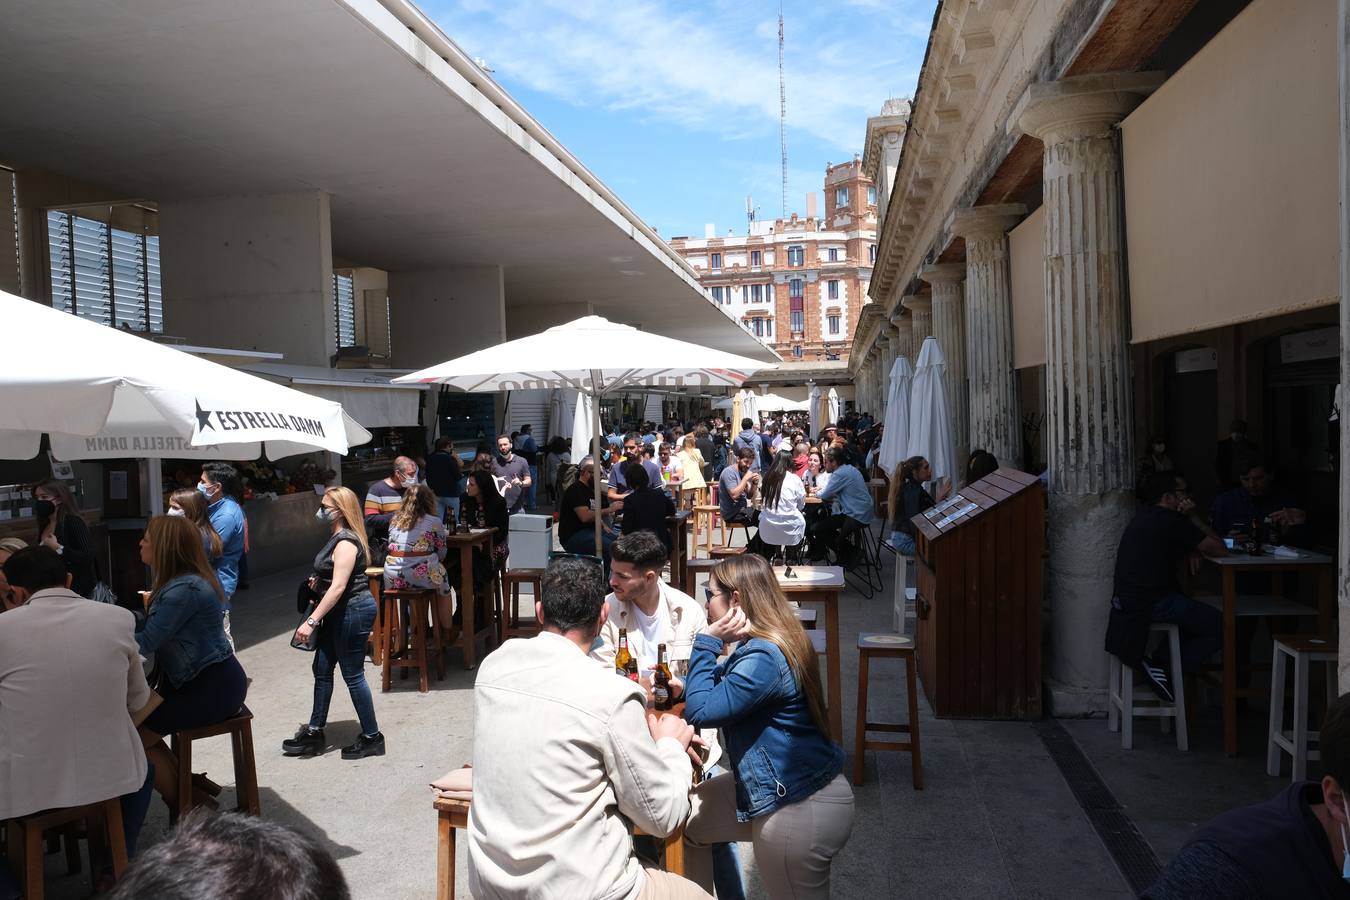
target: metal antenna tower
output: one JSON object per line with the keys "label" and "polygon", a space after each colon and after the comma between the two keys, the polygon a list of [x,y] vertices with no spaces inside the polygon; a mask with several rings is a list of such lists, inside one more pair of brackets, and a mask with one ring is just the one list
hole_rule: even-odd
{"label": "metal antenna tower", "polygon": [[780,135],[781,157],[781,194],[782,216],[785,220],[788,216],[787,194],[788,188],[788,163],[786,133],[786,98],[784,52],[785,43],[784,30],[783,2],[780,0],[780,6],[778,26],[779,83],[780,91]]}

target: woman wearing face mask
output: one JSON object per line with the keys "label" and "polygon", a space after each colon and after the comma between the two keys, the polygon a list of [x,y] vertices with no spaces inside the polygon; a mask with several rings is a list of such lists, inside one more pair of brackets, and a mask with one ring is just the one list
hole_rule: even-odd
{"label": "woman wearing face mask", "polygon": [[319,634],[313,663],[314,695],[310,722],[281,744],[287,756],[313,756],[327,747],[324,731],[334,686],[333,669],[340,667],[362,730],[354,743],[342,749],[342,759],[357,759],[385,753],[385,739],[378,729],[371,692],[364,673],[365,649],[377,613],[365,572],[370,554],[361,508],[354,493],[346,487],[328,487],[315,515],[330,526],[331,536],[315,558],[311,587],[322,596],[316,608],[295,632],[295,639],[305,642],[316,629]]}
{"label": "woman wearing face mask", "polygon": [[[752,840],[767,894],[772,897],[820,898],[829,897],[831,861],[847,842],[853,821],[853,793],[842,771],[844,752],[829,736],[827,713],[815,651],[783,594],[768,563],[758,555],[746,554],[725,560],[712,570],[706,591],[710,625],[694,639],[686,686],[685,720],[696,727],[718,727],[733,772],[711,778],[696,787],[692,813],[684,834],[690,843],[689,876],[709,891],[712,886],[709,854],[700,849],[717,842]],[[723,664],[716,663],[726,641],[738,644]]]}
{"label": "woman wearing face mask", "polygon": [[162,738],[177,732],[218,723],[232,717],[244,703],[248,681],[226,637],[221,611],[225,595],[203,552],[200,532],[182,517],[157,516],[151,519],[140,545],[142,561],[150,567],[153,579],[146,623],[135,636],[143,656],[154,654],[160,676],[155,689],[164,699],[139,728],[153,766],[156,788],[173,809],[177,803],[177,765]]}
{"label": "woman wearing face mask", "polygon": [[61,555],[72,578],[71,589],[82,596],[91,597],[98,579],[95,550],[89,529],[80,513],[78,505],[66,484],[58,480],[50,480],[36,486],[33,491],[35,512],[38,526],[38,542],[51,548]]}
{"label": "woman wearing face mask", "polygon": [[205,499],[198,489],[180,489],[170,496],[167,515],[173,517],[184,517],[192,524],[197,527],[202,536],[203,546],[208,560],[214,561],[221,556],[223,548],[222,540],[210,522]]}
{"label": "woman wearing face mask", "polygon": [[1150,441],[1149,454],[1140,462],[1140,469],[1141,479],[1150,475],[1163,473],[1174,472],[1176,468],[1167,453],[1167,446],[1165,436],[1159,434],[1152,437]]}

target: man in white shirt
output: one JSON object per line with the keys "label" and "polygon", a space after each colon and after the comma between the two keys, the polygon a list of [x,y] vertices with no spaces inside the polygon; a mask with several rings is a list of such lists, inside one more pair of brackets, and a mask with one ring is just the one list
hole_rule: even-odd
{"label": "man in white shirt", "polygon": [[707,897],[695,884],[663,871],[642,868],[633,852],[628,822],[655,836],[669,835],[689,816],[692,767],[688,752],[694,730],[676,716],[648,714],[643,688],[597,665],[587,654],[608,617],[602,568],[587,559],[566,558],[553,561],[546,570],[536,613],[544,629],[534,639],[509,641],[485,660],[474,684],[473,800],[469,820],[470,891],[478,898],[557,898],[561,900],[641,900]]}

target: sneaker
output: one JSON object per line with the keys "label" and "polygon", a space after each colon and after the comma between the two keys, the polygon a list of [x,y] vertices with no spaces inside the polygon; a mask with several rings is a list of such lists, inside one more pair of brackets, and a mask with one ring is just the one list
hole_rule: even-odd
{"label": "sneaker", "polygon": [[1167,675],[1167,669],[1159,665],[1154,661],[1146,657],[1141,661],[1140,670],[1149,686],[1157,696],[1165,702],[1170,704],[1175,702],[1175,697]]}
{"label": "sneaker", "polygon": [[284,755],[305,757],[317,755],[326,748],[326,739],[323,729],[313,729],[306,725],[301,725],[293,737],[282,741],[282,747]]}
{"label": "sneaker", "polygon": [[342,749],[341,756],[344,760],[354,760],[372,756],[381,756],[385,754],[385,740],[381,732],[371,736],[360,735],[354,743]]}

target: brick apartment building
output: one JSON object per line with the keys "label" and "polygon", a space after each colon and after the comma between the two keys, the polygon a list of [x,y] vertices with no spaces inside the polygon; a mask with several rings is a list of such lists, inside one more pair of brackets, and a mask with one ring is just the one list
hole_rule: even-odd
{"label": "brick apartment building", "polygon": [[815,194],[808,194],[806,215],[751,223],[749,234],[718,237],[712,224],[703,238],[674,237],[668,243],[698,271],[700,283],[725,313],[768,344],[786,360],[847,359],[861,306],[865,303],[876,251],[877,201],[874,185],[864,174],[860,159],[826,168],[824,181],[825,215],[817,218]]}

